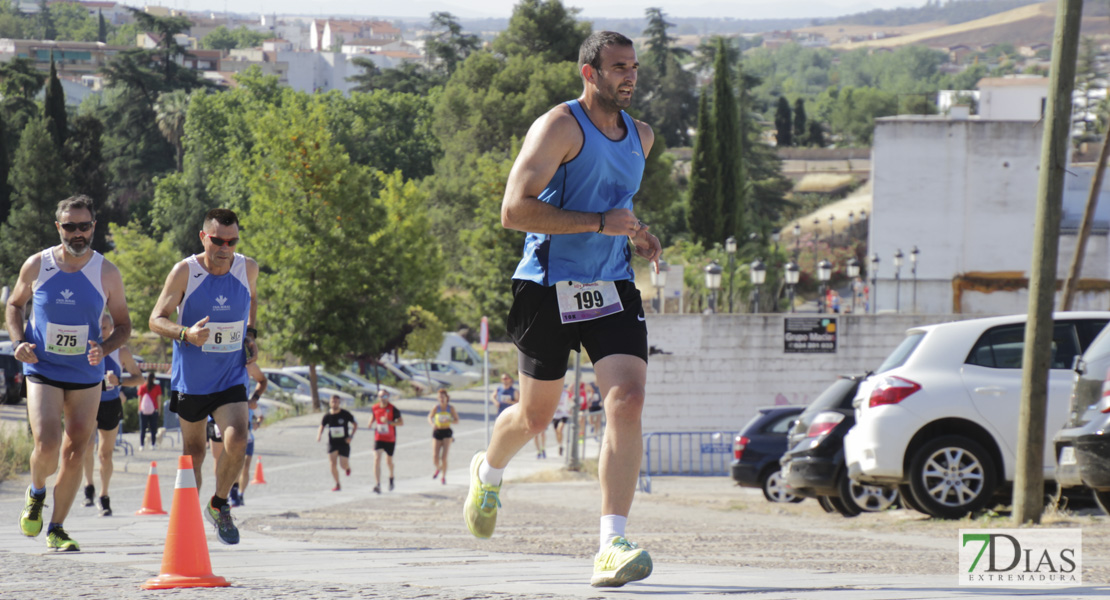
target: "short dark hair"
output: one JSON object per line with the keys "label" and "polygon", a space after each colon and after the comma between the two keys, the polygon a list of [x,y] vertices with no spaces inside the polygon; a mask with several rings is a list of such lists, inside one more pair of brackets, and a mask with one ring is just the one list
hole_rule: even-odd
{"label": "short dark hair", "polygon": [[59,202],[56,211],[56,220],[60,222],[63,213],[69,211],[83,209],[89,211],[93,221],[97,220],[96,219],[93,200],[89,197],[83,194],[79,194],[65,199]]}
{"label": "short dark hair", "polygon": [[579,69],[584,65],[588,64],[597,71],[601,69],[601,51],[608,46],[633,46],[632,40],[620,33],[609,31],[601,31],[593,33],[585,39],[580,47],[578,63]]}
{"label": "short dark hair", "polygon": [[223,208],[218,208],[212,209],[206,214],[204,221],[205,226],[209,221],[215,221],[219,224],[225,226],[238,225],[238,219],[236,214],[232,210]]}

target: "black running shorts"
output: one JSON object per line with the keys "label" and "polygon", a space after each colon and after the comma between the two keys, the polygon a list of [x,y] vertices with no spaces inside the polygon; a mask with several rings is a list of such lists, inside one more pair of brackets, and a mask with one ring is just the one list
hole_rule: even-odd
{"label": "black running shorts", "polygon": [[391,441],[387,441],[375,440],[374,450],[383,450],[388,456],[392,457],[394,454],[395,446],[396,442]]}
{"label": "black running shorts", "polygon": [[335,441],[329,440],[328,445],[328,453],[338,452],[338,456],[345,457],[350,457],[350,445],[343,440]]}
{"label": "black running shorts", "polygon": [[118,428],[122,415],[122,400],[118,397],[112,400],[104,401],[100,402],[97,415],[97,426],[99,430],[114,430]]}
{"label": "black running shorts", "polygon": [[246,385],[237,385],[220,392],[202,395],[194,395],[182,393],[178,395],[176,410],[181,419],[193,423],[207,419],[215,410],[221,406],[238,402],[247,402]]}
{"label": "black running shorts", "polygon": [[519,351],[519,368],[522,373],[537,380],[553,381],[562,379],[566,374],[570,351],[583,347],[594,364],[607,356],[619,354],[637,356],[646,362],[648,357],[647,332],[640,294],[634,283],[628,280],[614,282],[624,308],[621,312],[589,321],[564,324],[560,320],[556,288],[544,286],[530,281],[513,280],[512,289],[514,299],[507,321],[507,329]]}

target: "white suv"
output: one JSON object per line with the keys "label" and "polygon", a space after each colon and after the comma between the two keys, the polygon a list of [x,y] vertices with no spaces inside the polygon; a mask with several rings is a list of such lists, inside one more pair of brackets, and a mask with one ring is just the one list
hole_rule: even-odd
{"label": "white suv", "polygon": [[[870,484],[898,484],[907,504],[934,517],[955,519],[987,506],[1001,481],[1012,482],[1015,476],[1016,452],[1026,314],[954,322],[913,328],[877,371],[860,385],[854,403],[857,421],[844,440],[845,455],[851,479]],[[1065,422],[1073,379],[1072,364],[1110,320],[1110,312],[1055,313],[1045,426],[1048,440]],[[1046,479],[1053,479],[1055,463],[1052,443],[1045,443],[1044,470]]]}

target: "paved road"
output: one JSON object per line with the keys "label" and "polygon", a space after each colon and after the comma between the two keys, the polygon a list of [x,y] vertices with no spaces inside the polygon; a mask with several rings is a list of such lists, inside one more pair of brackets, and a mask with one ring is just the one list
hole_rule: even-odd
{"label": "paved road", "polygon": [[[659,561],[650,579],[618,590],[597,590],[587,585],[591,566],[582,549],[561,552],[536,544],[527,551],[502,551],[497,537],[487,542],[472,540],[462,527],[433,530],[416,517],[404,523],[398,508],[418,501],[446,513],[460,514],[467,458],[484,445],[481,393],[473,391],[453,395],[464,422],[456,428],[456,445],[446,487],[431,479],[430,428],[423,417],[433,402],[427,399],[399,400],[406,422],[400,433],[397,455],[397,490],[380,496],[373,494],[371,443],[364,429],[354,441],[353,472],[342,492],[332,493],[323,444],[314,444],[319,417],[310,415],[284,421],[258,431],[257,444],[268,483],[249,488],[246,506],[234,510],[243,532],[240,546],[221,546],[209,530],[207,537],[213,572],[232,581],[232,588],[142,592],[138,585],[159,573],[168,517],[134,517],[141,502],[149,461],[158,460],[164,508],[169,511],[177,452],[169,447],[127,457],[117,452],[112,494],[115,517],[97,518],[94,509],[75,506],[66,525],[85,550],[72,554],[47,554],[44,538],[22,538],[15,527],[28,477],[0,483],[0,522],[11,524],[0,529],[0,599],[85,598],[147,598],[162,592],[177,598],[445,598],[595,598],[625,596],[659,599],[751,596],[763,599],[924,599],[984,595],[984,591],[957,587],[954,576],[843,573],[811,568],[791,568],[782,561],[758,567],[700,566],[679,560]],[[538,460],[528,447],[513,461],[508,478],[540,480],[559,463],[551,441],[547,460]],[[1055,598],[1110,596],[1110,588],[1046,589],[992,591],[986,595],[1001,598],[1030,595]],[[688,480],[658,480],[655,487],[680,495],[687,490],[693,503],[699,488]],[[393,535],[378,542],[366,519],[378,514]],[[583,499],[531,492],[526,499],[564,505]],[[17,423],[23,407],[0,410],[0,423]],[[704,523],[705,531],[688,532],[712,545],[714,523]],[[587,456],[596,456],[597,444],[591,441],[586,448]],[[582,547],[589,551],[590,535],[580,535]],[[205,499],[211,492],[211,478],[200,494]],[[360,423],[365,424],[367,412],[359,411]],[[552,486],[552,490],[587,489]]]}

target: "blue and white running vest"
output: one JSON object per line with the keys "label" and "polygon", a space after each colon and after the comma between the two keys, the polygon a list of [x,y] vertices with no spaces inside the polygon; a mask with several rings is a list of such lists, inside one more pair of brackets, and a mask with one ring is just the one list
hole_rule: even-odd
{"label": "blue and white running vest", "polygon": [[235,253],[229,273],[214,276],[199,264],[195,255],[185,259],[189,272],[187,289],[178,310],[178,324],[189,327],[207,316],[208,341],[201,347],[175,340],[172,363],[171,382],[172,389],[187,395],[205,395],[224,391],[237,385],[245,385],[247,380],[246,358],[243,346],[251,299],[245,256]]}
{"label": "blue and white running vest", "polygon": [[101,273],[104,257],[93,250],[93,255],[81,270],[74,273],[63,272],[55,260],[52,248],[42,251],[40,268],[34,284],[31,316],[25,332],[25,340],[36,345],[35,352],[38,363],[23,363],[25,375],[38,375],[54,381],[91,386],[104,380],[104,364],[90,365],[87,356],[89,340],[102,344],[100,318],[106,304],[106,297],[102,284]]}
{"label": "blue and white running vest", "polygon": [[[107,371],[113,371],[120,382],[124,379],[124,375],[121,370],[121,364],[119,356],[119,350],[117,349],[104,358],[102,362],[105,372],[105,377],[107,377]],[[116,386],[103,390],[101,396],[101,402],[114,400],[120,397],[120,389],[121,385],[118,381]]]}
{"label": "blue and white running vest", "polygon": [[[576,157],[560,166],[539,197],[543,201],[565,210],[596,213],[616,208],[633,208],[632,200],[641,183],[645,162],[643,147],[633,119],[621,111],[627,134],[620,140],[611,140],[596,127],[576,100],[566,102],[584,134],[582,149]],[[626,237],[589,232],[572,234],[545,234],[527,233],[522,258],[512,278],[551,286],[560,281],[584,282],[634,280],[634,274],[630,264],[631,252]]]}

